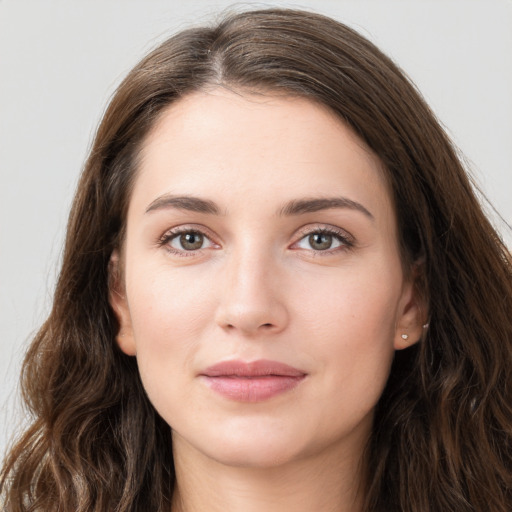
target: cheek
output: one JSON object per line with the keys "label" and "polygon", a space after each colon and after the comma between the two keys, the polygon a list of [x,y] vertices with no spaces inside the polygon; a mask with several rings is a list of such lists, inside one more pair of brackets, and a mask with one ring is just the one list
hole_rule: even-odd
{"label": "cheek", "polygon": [[130,298],[130,310],[132,317],[132,323],[138,344],[142,346],[150,343],[163,350],[179,343],[189,343],[200,330],[204,320],[208,318],[212,306],[207,291],[210,287],[203,275],[195,275],[191,272],[182,271],[172,272],[164,265],[145,265],[135,263],[133,266],[138,270],[132,273],[132,279],[127,282],[127,293]]}
{"label": "cheek", "polygon": [[[303,299],[300,305],[303,348],[313,356],[320,380],[318,384],[329,390],[331,400],[343,399],[345,406],[350,402],[351,407],[369,409],[376,403],[385,385],[394,353],[393,343],[397,309],[399,298],[399,280],[381,278],[376,280],[369,271],[365,276],[354,271],[351,275],[330,283],[321,289],[310,287],[308,294],[301,293]],[[333,409],[329,408],[326,414],[331,414]]]}
{"label": "cheek", "polygon": [[127,282],[127,293],[130,298],[129,306],[140,374],[149,397],[154,404],[178,402],[182,388],[180,384],[182,378],[193,375],[194,356],[198,351],[206,323],[212,318],[212,306],[208,294],[204,293],[204,283],[199,279],[182,279],[164,269],[146,268],[139,266],[140,271],[132,274],[132,280]]}
{"label": "cheek", "polygon": [[350,345],[360,346],[386,340],[392,341],[402,283],[399,273],[387,270],[388,276],[380,275],[378,269],[372,269],[367,266],[360,268],[352,267],[331,276],[327,279],[312,277],[297,288],[294,294],[297,299],[296,306],[300,310],[303,325],[309,325],[316,332],[323,332],[326,334],[320,337],[319,342],[326,341],[334,336]]}

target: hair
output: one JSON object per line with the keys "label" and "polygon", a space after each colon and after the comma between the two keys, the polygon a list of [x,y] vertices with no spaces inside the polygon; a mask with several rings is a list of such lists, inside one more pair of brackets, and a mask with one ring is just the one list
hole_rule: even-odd
{"label": "hair", "polygon": [[187,29],[165,41],[138,64],[118,87],[103,117],[80,180],[69,219],[61,272],[56,288],[52,310],[28,350],[22,372],[22,394],[34,420],[6,457],[0,481],[5,511],[85,512],[169,510],[175,477],[169,427],[150,404],[140,380],[135,359],[122,353],[114,342],[119,326],[109,303],[109,262],[112,252],[122,245],[129,200],[142,143],[165,109],[185,95],[217,85],[237,90],[302,97],[328,107],[380,157],[396,210],[402,259],[407,269],[420,264],[419,291],[429,305],[429,329],[419,344],[396,354],[386,388],[376,408],[374,426],[367,449],[366,511],[441,512],[506,512],[512,509],[512,260],[484,213],[456,151],[428,106],[402,71],[369,41],[345,25],[318,14],[294,10],[269,9],[230,14],[213,26]]}

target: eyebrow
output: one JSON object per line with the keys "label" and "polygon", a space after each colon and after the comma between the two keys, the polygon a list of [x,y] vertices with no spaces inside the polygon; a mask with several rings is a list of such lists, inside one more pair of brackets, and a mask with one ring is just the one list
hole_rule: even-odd
{"label": "eyebrow", "polygon": [[[316,212],[328,209],[348,209],[358,211],[362,213],[370,219],[374,220],[374,216],[360,203],[344,197],[330,197],[328,198],[308,198],[292,200],[284,205],[278,212],[278,216],[293,216]],[[192,196],[178,196],[170,194],[164,194],[153,201],[146,210],[147,213],[158,210],[169,208],[213,215],[220,215],[221,211],[218,205],[210,200]]]}
{"label": "eyebrow", "polygon": [[150,204],[146,210],[147,213],[157,210],[170,208],[214,215],[220,215],[220,208],[212,201],[191,196],[177,196],[169,194],[164,195],[159,197]]}
{"label": "eyebrow", "polygon": [[374,220],[374,216],[360,203],[344,197],[331,197],[329,198],[308,198],[290,201],[280,210],[279,214],[283,216],[289,216],[298,215],[315,212],[328,209],[347,209],[359,211],[369,218]]}

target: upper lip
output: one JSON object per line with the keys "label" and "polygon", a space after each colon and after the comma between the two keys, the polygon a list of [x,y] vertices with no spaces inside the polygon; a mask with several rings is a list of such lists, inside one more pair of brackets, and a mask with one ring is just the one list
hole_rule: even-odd
{"label": "upper lip", "polygon": [[205,369],[200,375],[211,377],[231,377],[235,376],[242,377],[284,376],[291,377],[304,377],[306,373],[298,369],[286,364],[280,362],[268,360],[258,360],[250,362],[246,362],[241,360],[231,360],[218,363]]}

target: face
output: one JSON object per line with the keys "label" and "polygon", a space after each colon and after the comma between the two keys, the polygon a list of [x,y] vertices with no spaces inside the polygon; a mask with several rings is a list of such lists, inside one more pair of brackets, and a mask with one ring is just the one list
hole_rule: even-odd
{"label": "face", "polygon": [[419,311],[412,282],[404,276],[399,254],[395,214],[379,161],[345,125],[324,108],[304,99],[231,93],[220,89],[192,94],[169,107],[146,140],[129,207],[123,255],[113,254],[113,263],[122,270],[110,298],[120,322],[119,345],[124,352],[136,357],[144,386],[154,407],[173,429],[174,450],[186,449],[229,465],[268,466],[362,446],[369,435],[374,408],[386,382],[394,352],[421,337]]}

